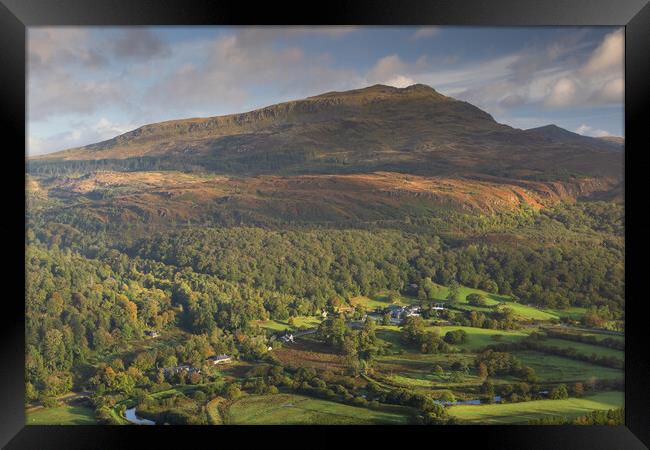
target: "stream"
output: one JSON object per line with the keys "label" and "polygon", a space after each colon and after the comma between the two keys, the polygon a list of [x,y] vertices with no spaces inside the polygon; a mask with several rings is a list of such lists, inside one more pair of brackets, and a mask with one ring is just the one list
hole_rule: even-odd
{"label": "stream", "polygon": [[143,419],[136,416],[136,409],[134,406],[133,408],[127,409],[125,412],[125,416],[127,420],[131,423],[138,425],[155,425],[155,422],[147,419]]}

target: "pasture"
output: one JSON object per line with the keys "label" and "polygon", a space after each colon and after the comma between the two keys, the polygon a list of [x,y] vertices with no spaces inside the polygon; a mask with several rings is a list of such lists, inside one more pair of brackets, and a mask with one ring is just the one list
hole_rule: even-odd
{"label": "pasture", "polygon": [[523,362],[522,363],[533,368],[540,379],[546,382],[583,382],[592,379],[610,380],[615,379],[623,379],[624,374],[622,370],[595,365],[590,363],[559,356],[546,354],[533,351],[516,351],[511,353]]}
{"label": "pasture", "polygon": [[95,425],[96,421],[93,409],[83,406],[73,406],[68,404],[51,408],[45,408],[39,409],[26,413],[26,425]]}
{"label": "pasture", "polygon": [[274,394],[276,395],[247,396],[237,401],[229,407],[227,424],[291,424],[298,425],[321,424],[341,425],[350,424],[381,424],[396,425],[409,423],[408,409],[396,407],[377,410],[347,405],[330,401],[312,398],[300,395],[288,394]]}
{"label": "pasture", "polygon": [[616,391],[603,392],[581,398],[570,398],[562,400],[539,400],[527,402],[499,404],[467,405],[453,406],[449,408],[449,414],[474,424],[498,425],[507,424],[524,424],[533,419],[539,419],[546,416],[553,416],[578,417],[595,410],[605,410],[618,408],[624,405],[624,392]]}
{"label": "pasture", "polygon": [[[432,329],[437,329],[442,337],[449,331],[460,330],[464,330],[467,334],[467,340],[465,343],[456,345],[457,347],[475,351],[480,349],[488,345],[492,345],[500,343],[504,343],[515,342],[528,335],[533,330],[499,330],[470,327],[456,326],[441,326],[429,327]],[[496,339],[495,336],[501,336]]]}
{"label": "pasture", "polygon": [[612,357],[618,358],[622,360],[624,359],[624,352],[620,350],[605,347],[561,339],[555,338],[547,338],[542,341],[543,345],[564,348],[573,348],[579,353],[587,355],[597,354],[597,356]]}
{"label": "pasture", "polygon": [[288,329],[292,331],[303,329],[318,327],[322,319],[321,317],[311,316],[298,316],[294,318],[294,324],[289,326],[288,320],[283,321],[270,319],[271,320],[259,321],[254,321],[254,323],[263,328],[276,332],[281,332]]}

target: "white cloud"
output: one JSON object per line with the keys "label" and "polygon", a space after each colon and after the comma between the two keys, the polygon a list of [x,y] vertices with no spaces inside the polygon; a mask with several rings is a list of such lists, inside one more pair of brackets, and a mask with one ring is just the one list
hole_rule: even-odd
{"label": "white cloud", "polygon": [[590,126],[585,124],[581,124],[575,131],[576,133],[587,136],[596,137],[610,136],[612,134],[607,131],[600,129],[595,129]]}
{"label": "white cloud", "polygon": [[578,87],[575,81],[569,78],[559,78],[553,85],[548,96],[545,101],[546,106],[559,107],[570,106],[574,104],[577,91],[578,91]]}
{"label": "white cloud", "polygon": [[106,118],[102,118],[96,122],[89,124],[84,122],[78,123],[68,131],[45,137],[28,136],[27,154],[32,155],[43,154],[64,149],[82,146],[106,140],[134,129],[139,126],[131,123],[126,123],[120,124],[112,122]]}
{"label": "white cloud", "polygon": [[602,89],[596,94],[600,99],[605,102],[610,102],[623,103],[624,97],[624,78],[616,78],[608,81],[603,85]]}
{"label": "white cloud", "polygon": [[618,30],[606,36],[601,44],[592,54],[590,58],[582,70],[586,75],[599,74],[608,71],[613,70],[617,72],[622,70],[624,59],[624,35],[622,30]]}
{"label": "white cloud", "polygon": [[413,78],[403,75],[410,70],[408,64],[402,61],[398,55],[394,54],[379,59],[375,65],[366,75],[367,84],[384,84],[399,87],[405,87],[414,83]]}
{"label": "white cloud", "polygon": [[51,116],[69,114],[89,114],[108,104],[120,103],[128,94],[127,85],[119,78],[106,79],[82,80],[67,72],[54,68],[46,77],[30,76],[28,87],[28,111],[29,119],[34,121],[47,119]]}
{"label": "white cloud", "polygon": [[286,95],[287,100],[302,96],[313,95],[329,90],[360,87],[360,77],[351,71],[331,67],[331,59],[322,54],[305,54],[301,48],[294,46],[274,46],[274,39],[289,33],[317,32],[327,33],[333,37],[353,31],[348,28],[340,29],[336,28],[313,30],[262,28],[246,29],[210,40],[181,44],[173,48],[172,61],[193,61],[179,64],[153,84],[144,95],[148,106],[168,110],[174,110],[176,114],[191,114],[198,110],[210,111],[237,110],[250,105],[251,98],[250,91],[261,86],[273,90],[275,95]]}
{"label": "white cloud", "polygon": [[425,27],[419,28],[416,32],[412,34],[411,39],[415,40],[436,37],[441,31],[440,27],[431,26],[429,27]]}
{"label": "white cloud", "polygon": [[384,81],[382,84],[398,88],[404,88],[412,85],[417,83],[413,79],[406,77],[402,75],[398,75],[396,76]]}
{"label": "white cloud", "polygon": [[[551,109],[601,106],[617,104],[622,104],[624,87],[623,74],[623,35],[620,29],[606,36],[598,47],[584,61],[576,60],[575,52],[586,45],[578,40],[586,35],[580,32],[573,39],[548,44],[544,51],[531,48],[471,68],[470,72],[467,76],[453,77],[462,80],[461,88],[452,90],[454,95],[471,102],[496,114],[501,113],[505,110],[529,104],[540,104]],[[467,82],[473,75],[480,79],[472,86],[467,86]]]}

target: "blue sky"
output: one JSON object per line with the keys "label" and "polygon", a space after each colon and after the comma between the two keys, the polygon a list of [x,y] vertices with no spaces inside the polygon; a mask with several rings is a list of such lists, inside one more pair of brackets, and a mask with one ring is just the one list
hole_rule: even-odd
{"label": "blue sky", "polygon": [[444,94],[473,103],[493,115],[497,121],[522,129],[553,123],[584,135],[623,135],[623,65],[624,41],[622,28],[604,27],[516,27],[173,27],[63,27],[49,28],[33,27],[28,30],[28,154],[40,154],[101,141],[148,123],[172,119],[230,114],[334,90],[347,90],[379,83],[402,87],[417,83],[427,84]]}

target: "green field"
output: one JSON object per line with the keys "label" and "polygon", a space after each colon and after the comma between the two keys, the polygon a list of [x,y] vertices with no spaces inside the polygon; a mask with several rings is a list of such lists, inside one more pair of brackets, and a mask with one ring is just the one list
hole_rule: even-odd
{"label": "green field", "polygon": [[[511,297],[503,295],[494,294],[478,289],[461,286],[459,290],[460,301],[456,304],[460,307],[474,310],[487,312],[493,310],[489,307],[503,303],[512,309],[517,317],[524,320],[535,320],[546,321],[558,319],[563,316],[579,317],[584,310],[580,308],[572,308],[562,312],[548,309],[544,310],[518,303],[512,301]],[[378,307],[385,308],[391,304],[388,298],[388,295],[380,293],[372,297],[362,296],[355,297],[350,300],[353,305],[363,305],[368,311],[373,310]],[[476,307],[468,305],[466,296],[473,293],[483,294],[486,299],[486,307]],[[446,298],[449,292],[449,288],[438,284],[435,294],[435,301],[446,302]],[[415,298],[401,295],[400,300],[396,301],[397,304],[415,304],[420,303]]]}
{"label": "green field", "polygon": [[[467,333],[467,341],[463,344],[456,345],[460,348],[465,348],[474,351],[482,348],[488,345],[511,342],[515,342],[530,334],[531,330],[499,330],[470,327],[456,326],[441,326],[429,327],[434,329],[438,329],[442,338],[448,331],[463,330]],[[500,340],[496,340],[492,337],[496,335],[501,335]]]}
{"label": "green field", "polygon": [[576,329],[564,329],[561,327],[550,327],[547,329],[552,330],[565,332],[569,332],[585,336],[593,336],[599,341],[606,339],[611,339],[619,341],[624,341],[625,337],[621,334],[612,334],[596,330]]}
{"label": "green field", "polygon": [[[481,307],[475,307],[468,305],[466,298],[469,294],[475,293],[485,295],[487,307],[492,306],[502,303],[513,309],[516,316],[521,319],[528,320],[536,320],[545,321],[558,319],[559,315],[555,312],[550,310],[545,311],[534,307],[514,302],[509,296],[490,293],[482,290],[461,286],[459,289],[459,295],[460,299],[458,305],[481,311],[487,311],[491,308]],[[448,287],[439,285],[436,294],[436,298],[444,302],[449,292]]]}
{"label": "green field", "polygon": [[592,379],[600,379],[604,380],[617,379],[623,379],[624,372],[621,370],[600,366],[585,362],[558,356],[531,351],[517,351],[512,353],[525,364],[533,368],[542,381],[551,382],[583,382]]}
{"label": "green field", "polygon": [[26,421],[27,425],[92,425],[96,424],[94,412],[90,407],[64,405],[56,407],[39,409],[26,414]]}
{"label": "green field", "polygon": [[542,309],[540,310],[557,316],[561,318],[566,317],[571,319],[576,320],[580,319],[585,313],[587,309],[583,307],[574,306],[564,309]]}
{"label": "green field", "polygon": [[244,397],[233,404],[228,411],[228,418],[227,423],[232,424],[386,424],[406,424],[408,420],[407,410],[400,412],[400,408],[393,408],[380,411],[366,408],[356,407],[330,401],[310,398],[301,395],[285,394],[278,394],[274,395],[254,396]]}
{"label": "green field", "polygon": [[292,331],[305,328],[311,328],[318,327],[322,320],[322,317],[306,316],[298,316],[294,318],[294,325],[290,326],[287,321],[274,320],[258,321],[253,322],[263,328],[274,331],[278,331],[280,332],[288,329]]}
{"label": "green field", "polygon": [[542,341],[543,345],[564,348],[573,348],[578,352],[582,354],[589,355],[596,354],[597,356],[614,357],[624,360],[624,352],[619,350],[609,348],[601,346],[588,344],[556,338],[547,338]]}
{"label": "green field", "polygon": [[537,419],[547,416],[556,416],[577,417],[588,413],[594,410],[607,410],[622,407],[624,402],[624,393],[619,391],[599,393],[581,398],[571,398],[563,400],[540,400],[527,402],[504,404],[467,405],[453,406],[449,408],[449,413],[459,418],[475,424],[521,424],[533,419]]}
{"label": "green field", "polygon": [[[490,345],[507,342],[515,342],[524,337],[530,334],[531,330],[499,330],[450,325],[451,326],[429,326],[425,328],[430,331],[437,331],[442,338],[448,331],[463,330],[467,333],[467,341],[463,344],[456,345],[456,347],[474,351]],[[412,349],[404,346],[401,340],[401,327],[393,325],[386,326],[382,325],[377,325],[377,336],[383,341],[391,344],[393,350],[400,350],[418,353],[417,349]],[[502,337],[497,341],[492,337],[499,334]]]}

